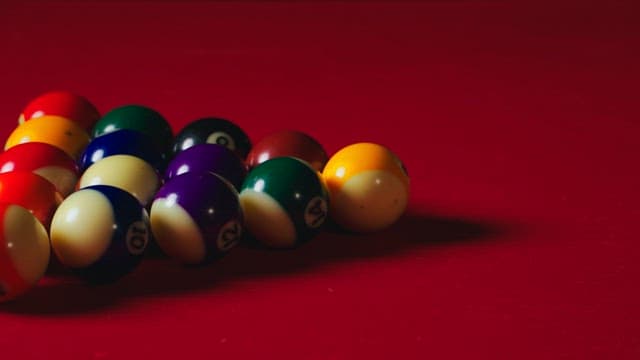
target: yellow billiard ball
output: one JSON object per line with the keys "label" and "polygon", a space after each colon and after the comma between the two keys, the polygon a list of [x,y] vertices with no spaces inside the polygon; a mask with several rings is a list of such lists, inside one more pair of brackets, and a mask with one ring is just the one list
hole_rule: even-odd
{"label": "yellow billiard ball", "polygon": [[397,156],[384,146],[373,143],[357,143],[344,147],[331,157],[323,170],[322,175],[329,192],[330,216],[338,224],[345,229],[357,232],[370,232],[383,229],[394,223],[404,212],[408,202],[409,194],[409,178],[401,162]]}
{"label": "yellow billiard ball", "polygon": [[38,142],[50,144],[62,150],[75,160],[77,160],[86,146],[89,144],[90,138],[88,134],[78,125],[72,121],[62,117],[45,115],[25,122],[17,127],[10,135],[5,145],[5,150],[13,147],[19,144],[31,142]]}

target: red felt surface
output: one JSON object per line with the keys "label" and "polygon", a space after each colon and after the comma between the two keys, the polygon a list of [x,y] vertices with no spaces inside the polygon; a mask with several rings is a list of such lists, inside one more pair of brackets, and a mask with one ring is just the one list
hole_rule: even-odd
{"label": "red felt surface", "polygon": [[228,117],[245,128],[254,141],[275,130],[293,128],[313,134],[331,154],[346,144],[365,140],[385,143],[403,159],[413,180],[408,214],[389,230],[372,235],[349,235],[330,229],[295,251],[269,251],[241,247],[207,268],[185,268],[164,259],[148,258],[135,273],[110,286],[86,286],[68,277],[48,276],[32,292],[14,303],[0,305],[0,359],[34,358],[97,359],[152,358],[210,358],[327,359],[637,359],[640,355],[640,247],[636,224],[640,215],[638,102],[640,23],[635,2],[512,3],[497,1],[436,1],[400,3],[241,3],[194,2],[28,3],[0,2],[0,136],[6,139],[25,103],[45,90],[66,89],[88,96],[102,112],[129,102],[150,105],[166,115],[176,130],[190,120],[207,115]]}

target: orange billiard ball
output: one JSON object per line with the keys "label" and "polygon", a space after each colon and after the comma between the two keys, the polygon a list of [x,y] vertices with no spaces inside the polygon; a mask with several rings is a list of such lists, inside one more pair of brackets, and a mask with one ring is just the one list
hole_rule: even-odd
{"label": "orange billiard ball", "polygon": [[408,202],[409,194],[409,178],[402,163],[397,156],[384,146],[373,143],[357,143],[344,147],[331,157],[323,170],[322,175],[329,192],[330,216],[334,221],[345,229],[357,232],[369,232],[383,229],[394,223],[404,212]]}

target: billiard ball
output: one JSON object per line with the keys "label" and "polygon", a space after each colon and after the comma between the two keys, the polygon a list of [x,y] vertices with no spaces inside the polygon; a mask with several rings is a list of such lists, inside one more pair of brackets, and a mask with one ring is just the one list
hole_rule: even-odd
{"label": "billiard ball", "polygon": [[270,247],[282,248],[293,247],[308,240],[316,234],[324,223],[327,216],[328,197],[319,174],[307,163],[294,157],[280,157],[265,161],[250,171],[242,186],[240,194],[240,199],[245,217],[245,225],[249,233],[253,235],[257,240]]}
{"label": "billiard ball", "polygon": [[44,274],[49,263],[50,251],[49,237],[45,228],[27,209],[17,205],[0,203],[0,302],[11,300],[31,289]]}
{"label": "billiard ball", "polygon": [[133,270],[140,262],[150,238],[148,215],[137,199],[125,191],[111,186],[98,185],[84,188],[73,193],[64,200],[55,213],[52,221],[50,233],[53,252],[61,263],[85,280],[98,283],[114,281]]}
{"label": "billiard ball", "polygon": [[80,175],[80,171],[74,160],[62,150],[52,145],[38,142],[30,142],[17,145],[0,154],[0,173],[4,173],[16,171],[30,171],[43,177],[52,183],[60,194],[64,197],[72,192]]}
{"label": "billiard ball", "polygon": [[30,120],[17,127],[10,135],[5,145],[5,151],[19,144],[31,142],[43,142],[57,147],[64,151],[75,160],[78,159],[84,149],[90,141],[89,135],[80,127],[74,122],[65,118],[57,116],[41,116]]}
{"label": "billiard ball", "polygon": [[95,163],[107,157],[115,155],[131,155],[139,158],[145,161],[159,172],[164,170],[165,166],[164,154],[158,149],[154,141],[146,134],[134,130],[124,129],[120,129],[103,135],[93,139],[86,148],[81,157],[79,162],[82,172]]}
{"label": "billiard ball", "polygon": [[194,172],[212,172],[222,177],[230,182],[238,191],[247,173],[245,165],[238,155],[229,149],[223,146],[215,144],[199,144],[178,153],[170,163],[165,173],[165,181],[183,173]]}
{"label": "billiard ball", "polygon": [[236,191],[231,184],[219,176],[209,172],[190,172],[170,178],[158,192],[151,207],[150,215],[151,229],[157,244],[167,255],[185,264],[196,265],[207,263],[223,255],[238,243],[242,235],[243,216]]}
{"label": "billiard ball", "polygon": [[62,195],[57,191],[54,185],[43,177],[32,172],[24,171],[16,171],[0,174],[0,203],[17,204],[31,211],[42,224],[48,229],[50,224],[51,219],[57,207],[63,199]]}
{"label": "billiard ball", "polygon": [[356,143],[343,148],[331,157],[323,170],[322,175],[328,188],[331,202],[330,209],[330,217],[345,229],[357,232],[367,232],[380,230],[393,224],[403,213],[408,203],[409,191],[409,178],[403,165],[397,156],[384,146],[372,143]]}
{"label": "billiard ball", "polygon": [[175,139],[173,147],[173,153],[176,154],[197,144],[208,143],[222,145],[234,151],[244,160],[251,148],[251,141],[245,132],[238,126],[232,122],[221,118],[202,118],[186,125],[178,134]]}
{"label": "billiard ball", "polygon": [[102,117],[96,124],[93,130],[93,137],[97,137],[121,129],[126,129],[138,131],[147,135],[156,143],[157,147],[161,153],[169,152],[173,137],[171,126],[161,114],[151,108],[139,105],[126,105],[111,110]]}
{"label": "billiard ball", "polygon": [[18,122],[21,124],[26,121],[43,116],[50,115],[62,117],[73,121],[89,134],[93,127],[100,117],[99,113],[95,106],[84,97],[67,91],[51,91],[41,95],[29,102],[20,115]]}
{"label": "billiard ball", "polygon": [[327,154],[321,145],[312,137],[304,133],[296,131],[279,131],[268,136],[262,139],[254,145],[246,160],[248,166],[252,168],[265,161],[272,158],[279,157],[288,156],[300,158],[308,163],[317,171],[321,172],[328,159]]}
{"label": "billiard ball", "polygon": [[90,166],[82,175],[78,184],[78,188],[83,188],[95,185],[108,185],[116,187],[131,193],[144,206],[149,204],[160,184],[160,179],[158,174],[153,167],[143,160],[137,157],[129,155],[112,155],[101,160]]}

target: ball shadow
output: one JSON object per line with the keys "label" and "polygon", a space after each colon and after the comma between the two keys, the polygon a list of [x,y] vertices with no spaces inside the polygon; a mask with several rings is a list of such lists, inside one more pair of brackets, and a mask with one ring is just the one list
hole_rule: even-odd
{"label": "ball shadow", "polygon": [[279,250],[266,249],[246,243],[234,249],[226,256],[211,264],[195,267],[182,266],[172,260],[157,254],[147,257],[135,271],[114,283],[97,286],[85,284],[62,271],[50,274],[35,288],[15,301],[0,304],[0,312],[50,316],[96,312],[108,310],[136,297],[167,296],[233,286],[236,279],[259,278],[311,271],[325,265],[349,261],[355,259],[398,256],[427,247],[453,246],[482,241],[500,241],[506,238],[505,234],[513,232],[515,226],[493,222],[467,219],[460,217],[447,217],[409,212],[390,228],[373,234],[355,234],[342,231],[333,224],[311,241],[295,249]]}
{"label": "ball shadow", "polygon": [[396,256],[425,247],[449,246],[472,242],[503,239],[505,234],[513,231],[512,226],[484,221],[477,221],[461,218],[454,218],[412,213],[408,213],[390,228],[380,232],[368,234],[355,234],[341,230],[334,224],[329,224],[327,229],[315,239],[295,249],[280,250],[264,249],[257,246],[244,246],[235,251],[239,254],[222,265],[227,275],[231,277],[249,277],[275,275],[283,273],[306,271],[327,264],[337,262],[347,262],[353,259]]}

